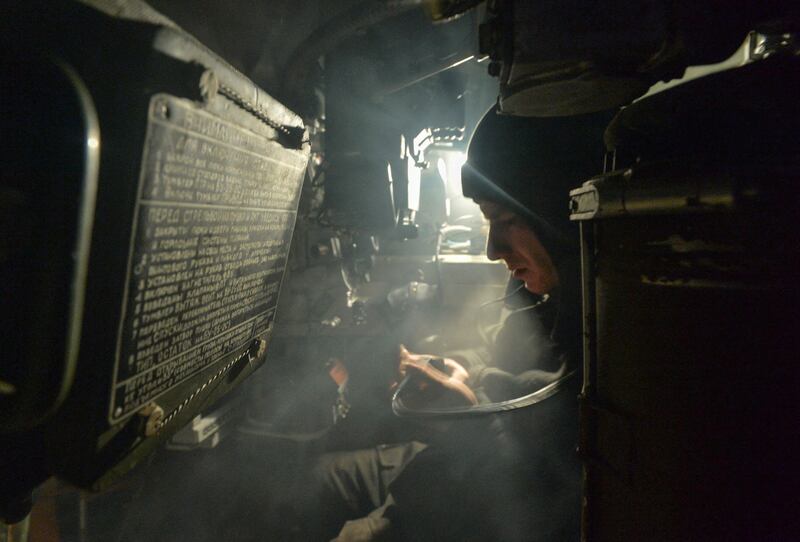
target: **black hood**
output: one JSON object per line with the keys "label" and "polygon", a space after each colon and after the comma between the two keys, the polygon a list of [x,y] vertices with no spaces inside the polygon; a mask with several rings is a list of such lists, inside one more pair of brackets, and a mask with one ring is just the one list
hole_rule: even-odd
{"label": "black hood", "polygon": [[587,179],[602,172],[604,151],[603,131],[613,116],[613,110],[579,116],[536,118],[507,116],[498,113],[496,107],[489,110],[479,123],[469,144],[467,160],[462,168],[462,189],[464,196],[474,199],[483,199],[503,204],[526,219],[554,260],[558,260],[563,253],[572,251],[576,245],[577,227],[569,222],[569,190],[578,187]]}

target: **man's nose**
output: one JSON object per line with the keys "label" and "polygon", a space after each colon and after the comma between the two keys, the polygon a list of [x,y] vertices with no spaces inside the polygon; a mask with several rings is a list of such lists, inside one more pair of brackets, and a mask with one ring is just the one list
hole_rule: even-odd
{"label": "man's nose", "polygon": [[507,241],[502,234],[498,233],[497,229],[490,226],[487,239],[486,255],[489,260],[494,261],[501,259],[509,253],[509,249]]}

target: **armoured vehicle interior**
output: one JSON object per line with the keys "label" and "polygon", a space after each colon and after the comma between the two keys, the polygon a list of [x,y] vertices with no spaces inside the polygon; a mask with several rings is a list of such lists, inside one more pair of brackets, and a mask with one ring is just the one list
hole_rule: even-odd
{"label": "armoured vehicle interior", "polygon": [[562,201],[581,234],[584,344],[578,449],[583,465],[582,539],[587,540],[791,540],[798,536],[798,323],[798,199],[800,92],[797,3],[784,1],[580,0],[81,0],[16,2],[2,7],[2,180],[0,184],[0,541],[105,541],[307,540],[292,500],[296,486],[319,454],[407,440],[434,417],[458,424],[468,409],[426,411],[391,400],[399,343],[424,353],[475,344],[477,328],[498,318],[509,272],[485,256],[486,226],[475,203],[461,195],[460,172],[471,133],[490,106],[515,116],[568,116],[609,109],[618,111],[605,133],[606,158],[592,178],[578,179]]}

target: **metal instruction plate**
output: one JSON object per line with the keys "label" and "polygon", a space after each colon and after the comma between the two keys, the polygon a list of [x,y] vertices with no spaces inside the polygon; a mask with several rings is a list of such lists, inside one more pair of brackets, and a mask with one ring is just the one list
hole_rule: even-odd
{"label": "metal instruction plate", "polygon": [[273,320],[296,217],[296,211],[306,163],[305,153],[285,149],[266,137],[202,110],[190,101],[159,93],[151,99],[129,252],[127,273],[117,345],[109,418],[112,424],[268,331]]}

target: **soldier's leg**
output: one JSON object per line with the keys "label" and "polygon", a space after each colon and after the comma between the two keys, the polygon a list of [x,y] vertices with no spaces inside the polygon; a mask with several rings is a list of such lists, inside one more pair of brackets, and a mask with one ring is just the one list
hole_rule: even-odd
{"label": "soldier's leg", "polygon": [[326,540],[336,535],[346,521],[369,516],[372,512],[383,508],[388,495],[388,486],[417,453],[426,447],[422,443],[415,442],[390,445],[382,445],[376,448],[325,454],[318,461],[312,472],[312,479],[303,490],[307,492],[303,499],[315,503],[307,510],[316,510],[316,514],[307,519],[317,525],[307,525],[310,531],[317,532],[319,537]]}

